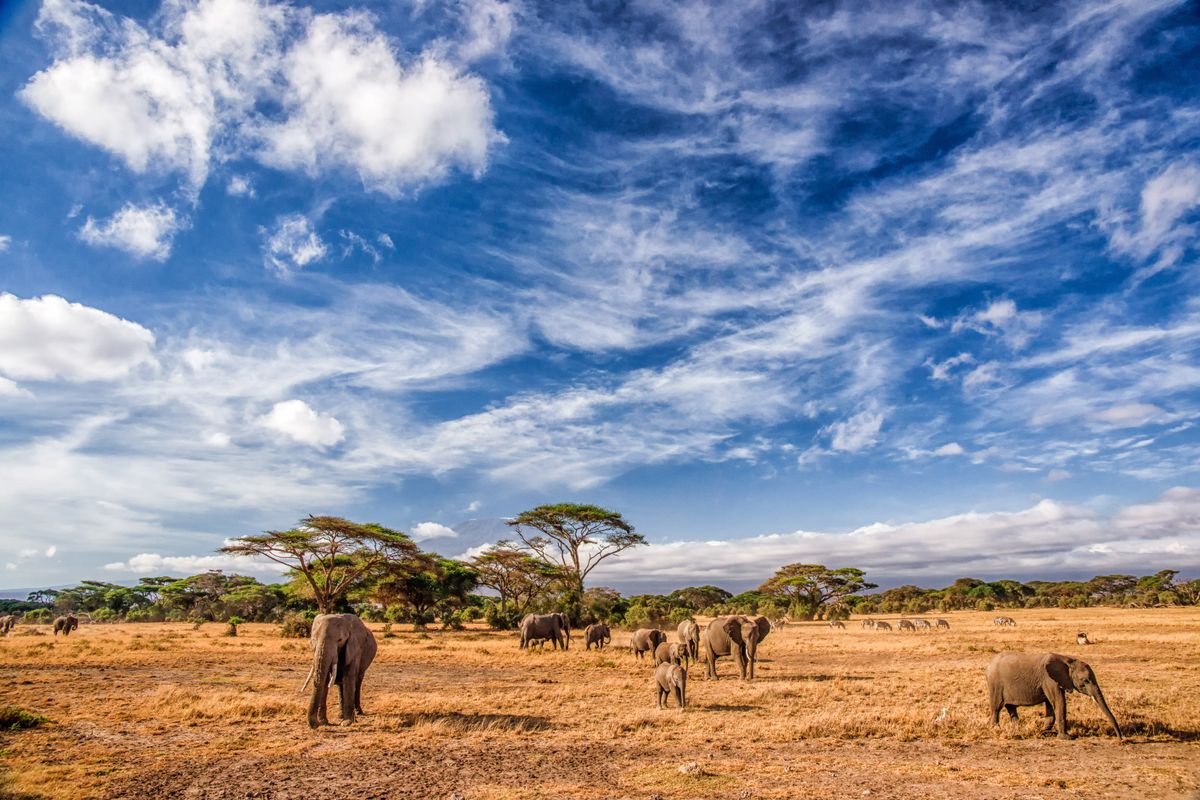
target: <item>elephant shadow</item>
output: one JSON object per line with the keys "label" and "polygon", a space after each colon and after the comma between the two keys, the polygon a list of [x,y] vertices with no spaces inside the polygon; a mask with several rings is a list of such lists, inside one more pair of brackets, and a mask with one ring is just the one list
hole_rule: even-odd
{"label": "elephant shadow", "polygon": [[850,681],[867,681],[872,679],[868,676],[858,675],[809,674],[799,674],[795,675],[788,675],[774,676],[772,680],[779,681],[800,682],[804,681],[819,682],[823,682],[839,680]]}
{"label": "elephant shadow", "polygon": [[[1122,728],[1126,736],[1126,743],[1140,745],[1169,744],[1179,742],[1191,742],[1200,741],[1200,730],[1182,729],[1156,722],[1133,721],[1123,723]],[[1133,736],[1144,737],[1139,741],[1129,739]],[[1200,800],[1199,793],[1196,800]]]}
{"label": "elephant shadow", "polygon": [[498,731],[533,732],[544,731],[554,727],[548,718],[538,716],[491,713],[463,713],[451,712],[430,712],[400,715],[396,723],[398,727],[413,727],[419,725],[433,724],[461,733]]}
{"label": "elephant shadow", "polygon": [[764,706],[750,705],[735,705],[713,704],[700,706],[704,711],[725,712],[743,712],[761,710]]}

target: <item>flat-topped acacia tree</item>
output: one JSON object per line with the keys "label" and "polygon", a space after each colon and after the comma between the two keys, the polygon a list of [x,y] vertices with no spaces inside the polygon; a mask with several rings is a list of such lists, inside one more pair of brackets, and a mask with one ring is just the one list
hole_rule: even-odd
{"label": "flat-topped acacia tree", "polygon": [[645,544],[646,540],[617,512],[592,505],[561,503],[550,505],[541,505],[507,521],[514,528],[525,547],[547,562],[561,566],[573,603],[577,607],[582,597],[584,582],[588,574],[603,560],[632,547]]}
{"label": "flat-topped acacia tree", "polygon": [[357,584],[369,578],[389,562],[406,561],[419,557],[420,550],[407,535],[373,523],[355,523],[339,517],[309,515],[293,529],[240,537],[221,548],[220,552],[236,555],[263,557],[288,567],[303,577],[311,589],[320,613],[333,613],[339,601]]}

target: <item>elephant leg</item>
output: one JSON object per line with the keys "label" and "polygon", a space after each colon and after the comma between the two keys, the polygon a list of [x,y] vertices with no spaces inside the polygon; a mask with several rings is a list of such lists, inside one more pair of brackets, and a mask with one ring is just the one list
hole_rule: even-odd
{"label": "elephant leg", "polygon": [[1058,733],[1058,738],[1063,739],[1068,739],[1073,738],[1067,731],[1067,724],[1066,705],[1067,707],[1066,693],[1060,690],[1057,697],[1054,709],[1055,715],[1055,721]]}
{"label": "elephant leg", "polygon": [[1018,720],[1018,716],[1017,707],[1013,704],[1006,704],[1004,707],[1008,714],[1011,720]]}
{"label": "elephant leg", "polygon": [[998,688],[992,687],[989,692],[989,705],[992,724],[995,728],[999,726],[999,715],[1003,705],[1003,701]]}
{"label": "elephant leg", "polygon": [[357,714],[362,715],[366,714],[361,705],[361,687],[365,673],[365,669],[359,671],[355,678],[354,685],[354,707]]}
{"label": "elephant leg", "polygon": [[657,685],[656,692],[656,704],[659,709],[664,708],[664,692],[661,685]]}
{"label": "elephant leg", "polygon": [[676,701],[679,708],[684,709],[685,705],[684,691],[682,686],[677,684],[674,688],[675,690]]}
{"label": "elephant leg", "polygon": [[1046,700],[1043,704],[1045,721],[1042,730],[1043,733],[1053,730],[1056,721],[1054,708],[1049,700]]}

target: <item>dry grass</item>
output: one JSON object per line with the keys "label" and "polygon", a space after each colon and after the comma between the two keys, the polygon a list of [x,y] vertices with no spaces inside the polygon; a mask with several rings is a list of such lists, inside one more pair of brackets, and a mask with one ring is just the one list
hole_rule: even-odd
{"label": "dry grass", "polygon": [[[456,791],[468,800],[527,798],[691,798],[916,797],[1025,798],[1196,797],[1200,781],[1200,610],[1015,611],[1016,629],[996,629],[987,613],[952,614],[949,633],[902,633],[797,625],[772,633],[762,646],[758,681],[741,682],[730,659],[719,661],[721,681],[704,681],[702,665],[692,665],[688,710],[656,710],[650,668],[619,648],[629,634],[615,633],[615,647],[603,652],[518,651],[515,635],[478,631],[384,637],[363,693],[368,715],[355,725],[310,732],[304,721],[307,644],[278,637],[278,626],[244,624],[233,639],[185,624],[85,626],[69,638],[0,638],[2,700],[51,720],[35,729],[0,734],[0,797],[36,798],[125,797],[449,797]],[[1073,695],[1069,713],[1076,741],[1039,737],[1040,710],[1026,709],[1018,723],[991,729],[985,709],[983,669],[993,653],[1002,649],[1068,652],[1091,662],[1130,741],[1120,745],[1091,701]],[[1086,629],[1097,644],[1078,648],[1073,636]]]}

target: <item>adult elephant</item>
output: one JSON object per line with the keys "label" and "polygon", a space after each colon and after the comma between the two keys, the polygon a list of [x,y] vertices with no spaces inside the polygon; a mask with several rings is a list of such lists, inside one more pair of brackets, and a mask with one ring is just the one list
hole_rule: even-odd
{"label": "adult elephant", "polygon": [[742,679],[753,679],[757,657],[757,647],[766,638],[770,631],[770,622],[765,616],[732,615],[715,618],[705,629],[705,658],[708,662],[708,677],[717,678],[715,663],[717,657],[733,655],[737,658]]}
{"label": "adult elephant", "polygon": [[598,650],[602,650],[606,644],[611,643],[611,633],[609,627],[603,623],[597,623],[587,626],[584,632],[585,640],[585,649],[591,649],[593,643]]}
{"label": "adult elephant", "polygon": [[658,645],[666,642],[667,634],[659,629],[643,629],[635,630],[630,641],[630,649],[639,660],[648,652],[651,656],[651,660],[653,663],[653,655]]}
{"label": "adult elephant", "polygon": [[520,628],[520,649],[526,649],[532,640],[550,640],[556,649],[561,646],[566,650],[566,641],[562,614],[555,613],[553,614],[529,614],[522,620]]}
{"label": "adult elephant", "polygon": [[1073,738],[1067,733],[1066,696],[1068,692],[1079,692],[1093,698],[1114,729],[1119,740],[1123,737],[1117,721],[1107,705],[1091,667],[1080,659],[1052,653],[1034,654],[1003,652],[994,657],[986,670],[992,724],[998,727],[1000,709],[1005,709],[1013,720],[1017,719],[1016,706],[1044,705],[1047,720],[1044,729],[1046,733],[1057,726],[1058,738]]}
{"label": "adult elephant", "polygon": [[307,718],[311,728],[329,724],[326,709],[328,690],[331,683],[339,688],[340,719],[348,724],[353,723],[357,713],[362,714],[361,688],[364,675],[377,653],[377,646],[374,636],[357,615],[347,614],[319,614],[313,621],[310,641],[313,652],[312,665],[309,676],[313,683]]}
{"label": "adult elephant", "polygon": [[561,629],[564,636],[564,641],[563,646],[564,650],[568,650],[571,640],[571,630],[570,619],[567,614],[560,612],[556,612],[551,615],[554,616],[559,620]]}
{"label": "adult elephant", "polygon": [[0,616],[0,635],[6,636],[16,623],[16,617],[13,615]]}
{"label": "adult elephant", "polygon": [[57,617],[53,623],[53,632],[55,636],[61,631],[65,637],[78,628],[78,619],[72,614],[69,614]]}
{"label": "adult elephant", "polygon": [[694,620],[689,618],[680,622],[677,628],[677,632],[680,642],[686,645],[691,659],[695,660],[699,658],[701,630],[699,625]]}

